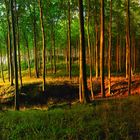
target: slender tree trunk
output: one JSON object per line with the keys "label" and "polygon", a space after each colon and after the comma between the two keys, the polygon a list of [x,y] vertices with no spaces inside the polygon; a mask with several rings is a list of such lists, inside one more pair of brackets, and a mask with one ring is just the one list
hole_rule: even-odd
{"label": "slender tree trunk", "polygon": [[85,49],[86,51],[85,47],[85,43],[84,28],[84,24],[83,9],[83,0],[78,0],[79,12],[80,32],[80,70],[79,85],[79,96],[80,102],[81,102],[85,103],[89,101],[89,98],[87,94],[88,91],[87,86],[87,82],[86,67],[86,58]]}
{"label": "slender tree trunk", "polygon": [[100,77],[99,76],[99,65],[98,52],[98,29],[97,16],[97,8],[96,4],[97,6],[97,1],[95,0],[95,8],[94,13],[95,27],[95,53],[96,57],[95,60],[96,58],[95,63],[96,66],[95,67],[96,74],[96,78]]}
{"label": "slender tree trunk", "polygon": [[[51,69],[51,73],[53,73],[53,44],[51,44],[50,51],[50,61]],[[51,42],[52,40],[52,34],[51,36]]]}
{"label": "slender tree trunk", "polygon": [[108,83],[109,95],[111,92],[111,54],[112,40],[112,0],[110,0],[110,16],[109,29],[109,42],[108,55]]}
{"label": "slender tree trunk", "polygon": [[133,55],[133,70],[135,73],[136,69],[136,45],[135,38],[135,34],[134,32],[132,37],[132,41]]}
{"label": "slender tree trunk", "polygon": [[7,63],[8,67],[7,66],[8,69],[8,80],[10,83],[10,65],[9,52],[9,48],[8,37],[8,33],[7,35],[6,43],[7,55],[7,59],[8,65]]}
{"label": "slender tree trunk", "polygon": [[33,22],[33,34],[34,48],[34,62],[35,70],[35,74],[36,78],[39,78],[39,74],[38,65],[38,61],[37,48],[37,44],[36,31],[36,17],[35,13],[36,13],[35,5],[35,1],[34,0],[34,4],[33,11],[34,9]]}
{"label": "slender tree trunk", "polygon": [[87,0],[88,9],[87,18],[87,31],[88,43],[89,57],[90,71],[90,81],[91,93],[91,97],[93,101],[94,98],[93,90],[92,81],[92,58],[91,49],[90,38],[89,29],[90,15],[90,0]]}
{"label": "slender tree trunk", "polygon": [[25,36],[26,46],[27,50],[27,54],[28,66],[28,71],[30,78],[31,76],[31,68],[30,55],[29,47],[28,43],[28,39],[26,38],[26,34]]}
{"label": "slender tree trunk", "polygon": [[[129,54],[128,49],[128,48],[127,35],[126,36],[126,79],[128,79],[128,66],[129,68],[128,64],[129,66],[128,59],[128,54],[129,56],[128,52]],[[127,25],[126,24],[126,26],[127,26]],[[127,29],[126,28],[126,30],[127,30]]]}
{"label": "slender tree trunk", "polygon": [[100,25],[101,23],[100,27],[101,25],[100,30],[100,70],[101,84],[101,92],[103,97],[105,97],[105,92],[104,77],[104,0],[100,0],[101,8],[101,21]]}
{"label": "slender tree trunk", "polygon": [[119,71],[119,33],[117,34],[117,38],[116,51],[116,68],[118,74]]}
{"label": "slender tree trunk", "polygon": [[15,0],[14,1],[13,3],[13,0],[11,0],[11,10],[12,24],[12,34],[13,38],[14,52],[14,68],[15,72],[14,70],[15,74],[15,110],[19,110],[19,96],[18,81],[18,73],[17,58],[17,52],[16,54],[17,50],[16,43],[16,38],[15,25],[16,21],[15,23],[15,17],[16,7],[15,3],[16,4]]}
{"label": "slender tree trunk", "polygon": [[[55,47],[55,38],[54,33],[53,26],[52,24],[51,35],[51,39],[52,45],[51,49],[53,50],[53,57],[51,59],[53,58],[53,60],[51,60],[52,67],[53,69],[52,68],[54,75],[56,72],[56,60]],[[53,62],[52,63],[52,61],[53,61]]]}
{"label": "slender tree trunk", "polygon": [[10,62],[9,60],[10,66],[10,85],[13,86],[13,78],[14,74],[13,69],[13,62],[12,59],[13,61],[12,56],[12,49],[11,36],[11,26],[10,19],[11,21],[10,12],[10,7],[9,3],[10,5],[10,0],[8,2],[5,0],[5,2],[7,13],[8,29],[8,42],[9,54],[9,58]]}
{"label": "slender tree trunk", "polygon": [[119,54],[119,71],[122,72],[122,36],[120,35],[119,48],[120,48],[119,51],[120,49]]}
{"label": "slender tree trunk", "polygon": [[3,63],[2,60],[3,62],[2,58],[3,56],[2,55],[2,50],[0,54],[1,60],[1,73],[3,82],[5,83],[4,74],[3,67]]}
{"label": "slender tree trunk", "polygon": [[43,15],[42,0],[38,0],[40,12],[40,21],[41,25],[42,37],[42,47],[43,45],[42,53],[43,67],[43,91],[45,94],[46,90],[45,86],[46,84],[46,79],[45,81],[46,75],[46,64],[45,60],[46,56],[45,55],[46,46],[45,39],[46,41],[45,35],[44,26]]}
{"label": "slender tree trunk", "polygon": [[20,42],[19,29],[18,16],[19,15],[15,15],[17,16],[17,21],[16,19],[17,25],[17,39],[18,53],[18,65],[19,73],[20,83],[20,87],[22,87],[22,79],[21,66],[21,61],[20,48]]}
{"label": "slender tree trunk", "polygon": [[130,9],[129,5],[130,7],[130,1],[129,0],[125,1],[127,2],[126,5],[126,44],[127,48],[125,49],[127,49],[128,61],[128,95],[132,94],[131,93],[131,50],[130,35],[130,12],[129,7]]}
{"label": "slender tree trunk", "polygon": [[70,8],[70,0],[68,0],[68,55],[69,59],[68,57],[69,63],[68,67],[70,67],[68,69],[69,73],[69,77],[71,80],[71,21]]}

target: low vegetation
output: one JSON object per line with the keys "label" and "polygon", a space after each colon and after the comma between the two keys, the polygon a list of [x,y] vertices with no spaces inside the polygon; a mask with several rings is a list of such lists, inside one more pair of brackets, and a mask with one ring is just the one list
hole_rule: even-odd
{"label": "low vegetation", "polygon": [[2,140],[8,139],[13,140],[17,139],[20,140],[29,139],[33,139],[37,140],[39,139],[44,140],[48,139],[55,140],[62,140],[66,139],[71,140],[86,140],[106,139],[111,140],[126,139],[130,140],[134,139],[136,140],[140,139],[140,112],[139,108],[140,104],[140,96],[133,96],[123,99],[112,99],[108,101],[104,100],[100,101],[95,101],[92,103],[86,105],[76,104],[72,105],[71,107],[66,104],[61,104],[56,106],[51,106],[45,109],[36,109],[16,111],[0,111],[0,136]]}

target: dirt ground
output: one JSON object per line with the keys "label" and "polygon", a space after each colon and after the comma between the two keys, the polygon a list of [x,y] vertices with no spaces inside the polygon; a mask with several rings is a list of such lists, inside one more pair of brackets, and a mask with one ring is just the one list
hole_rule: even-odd
{"label": "dirt ground", "polygon": [[[79,94],[78,77],[72,78],[72,80],[69,80],[69,78],[60,77],[58,78],[46,78],[46,88],[47,90],[45,94],[42,91],[42,79],[40,78],[36,79],[36,78],[23,77],[23,86],[20,91],[20,102],[23,106],[26,105],[42,105],[47,103],[52,104],[56,104],[61,102],[65,102],[69,103],[73,102],[78,101]],[[111,80],[111,93],[109,96],[108,89],[108,80],[106,77],[105,82],[106,98],[117,98],[124,97],[128,96],[128,80],[124,77],[120,76],[122,77],[112,77]],[[14,100],[14,86],[9,86],[9,82],[3,83],[0,82],[0,102],[4,104],[13,104]],[[131,89],[132,87],[131,93],[132,95],[139,94],[140,94],[140,75],[136,75],[132,77],[132,84]],[[93,78],[93,89],[95,97],[95,100],[102,99],[102,97],[100,89],[100,79],[97,79]],[[88,84],[89,96],[90,94],[90,83],[88,78]]]}

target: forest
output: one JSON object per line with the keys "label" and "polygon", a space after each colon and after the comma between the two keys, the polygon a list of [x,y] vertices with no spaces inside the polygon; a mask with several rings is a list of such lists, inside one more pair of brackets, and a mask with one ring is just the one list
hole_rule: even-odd
{"label": "forest", "polygon": [[108,139],[112,140],[119,139],[140,139],[140,113],[139,109],[140,103],[140,35],[140,0],[72,0],[8,0],[0,0],[0,92],[0,139],[4,140],[7,139],[13,140],[18,139],[44,139],[55,140],[62,139],[75,140]]}

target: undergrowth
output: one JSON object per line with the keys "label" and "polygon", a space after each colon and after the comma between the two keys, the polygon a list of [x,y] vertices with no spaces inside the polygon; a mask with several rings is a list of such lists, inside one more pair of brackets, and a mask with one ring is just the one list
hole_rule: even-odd
{"label": "undergrowth", "polygon": [[111,140],[118,140],[123,139],[132,140],[136,140],[140,139],[140,108],[139,110],[140,102],[140,96],[132,96],[125,99],[116,99],[108,101],[95,101],[89,104],[83,105],[77,103],[70,108],[68,107],[61,107],[51,108],[51,107],[47,110],[36,110],[30,109],[32,110],[16,111],[0,111],[0,136],[1,140],[24,140],[28,139],[32,140],[32,139],[36,140],[40,139],[41,140],[97,140],[104,140],[102,139]]}

